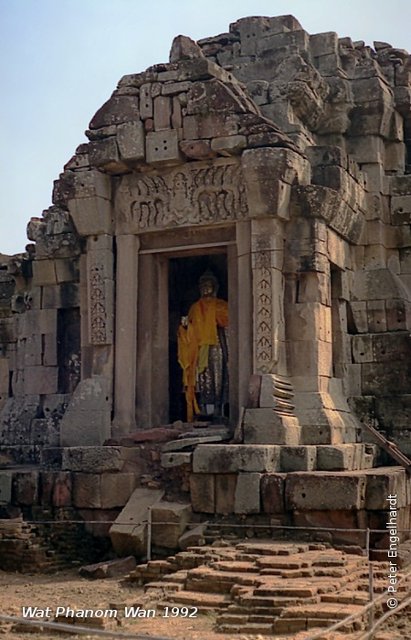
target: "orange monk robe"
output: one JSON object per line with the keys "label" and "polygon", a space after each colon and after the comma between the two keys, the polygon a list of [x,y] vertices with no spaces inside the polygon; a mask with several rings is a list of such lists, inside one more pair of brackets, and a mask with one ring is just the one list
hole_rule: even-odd
{"label": "orange monk robe", "polygon": [[228,303],[224,300],[213,297],[202,297],[190,307],[188,318],[188,326],[185,330],[181,325],[178,331],[178,360],[183,370],[183,377],[187,406],[187,420],[191,422],[194,414],[200,413],[195,396],[195,389],[197,374],[202,373],[208,365],[208,346],[219,344],[217,328],[219,326],[224,328],[228,326]]}

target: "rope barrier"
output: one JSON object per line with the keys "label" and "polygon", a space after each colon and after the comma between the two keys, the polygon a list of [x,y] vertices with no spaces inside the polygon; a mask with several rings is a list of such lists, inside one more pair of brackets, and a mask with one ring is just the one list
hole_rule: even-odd
{"label": "rope barrier", "polygon": [[102,636],[108,638],[120,638],[126,640],[173,640],[169,637],[161,636],[151,636],[146,634],[142,635],[118,631],[102,630],[84,626],[61,623],[32,620],[15,616],[8,616],[0,613],[0,621],[19,623],[33,627],[38,627],[60,631],[68,631],[74,634],[80,634],[91,636]]}
{"label": "rope barrier", "polygon": [[[364,606],[362,610],[347,617],[331,626],[317,633],[310,637],[305,638],[305,640],[320,640],[327,633],[338,630],[341,627],[353,621],[362,616],[386,598],[389,594],[388,589],[379,596]],[[404,581],[411,576],[411,570],[408,573],[401,577],[397,584],[397,588]],[[394,614],[400,607],[400,605],[390,611]],[[365,640],[371,636],[366,635],[358,640]],[[379,619],[374,626],[378,624],[382,619]],[[368,630],[367,634],[371,633],[372,630]]]}
{"label": "rope barrier", "polygon": [[390,617],[396,614],[403,609],[410,605],[411,605],[411,596],[408,596],[405,600],[400,603],[395,609],[388,610],[384,615],[375,622],[371,629],[368,630],[365,634],[361,636],[358,640],[372,640],[373,635],[377,628]]}
{"label": "rope barrier", "polygon": [[[274,524],[269,523],[265,524],[251,523],[247,524],[233,523],[229,523],[207,520],[209,527],[242,528],[248,529],[252,528],[259,529],[280,529],[308,531],[322,531],[367,533],[368,530],[371,533],[387,533],[388,529],[347,528],[327,527],[305,526]],[[107,524],[119,526],[131,526],[131,522],[120,522],[109,520],[20,520],[5,520],[0,520],[0,535],[3,524],[17,525],[22,524],[36,525],[43,524],[57,525],[78,524]],[[153,521],[151,525],[175,525],[176,521]],[[203,523],[202,522],[188,522],[186,526],[195,528]],[[136,525],[132,525],[136,527],[144,524],[148,525],[149,519],[139,521]],[[407,533],[411,534],[411,529],[397,529],[397,533]]]}

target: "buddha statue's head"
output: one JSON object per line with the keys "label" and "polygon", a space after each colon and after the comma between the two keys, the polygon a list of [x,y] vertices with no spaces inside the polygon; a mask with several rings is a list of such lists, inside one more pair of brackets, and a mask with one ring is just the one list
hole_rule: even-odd
{"label": "buddha statue's head", "polygon": [[211,270],[207,269],[204,273],[199,280],[199,288],[201,297],[214,297],[217,295],[219,284],[217,279]]}

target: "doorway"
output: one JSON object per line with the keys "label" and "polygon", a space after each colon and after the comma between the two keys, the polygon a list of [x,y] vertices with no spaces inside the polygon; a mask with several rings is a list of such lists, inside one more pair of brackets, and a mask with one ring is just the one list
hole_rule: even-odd
{"label": "doorway", "polygon": [[[211,271],[219,282],[217,297],[228,301],[228,284],[227,257],[226,253],[210,253],[208,254],[170,258],[168,266],[168,287],[169,359],[169,405],[170,421],[181,420],[186,421],[186,406],[182,378],[182,371],[178,362],[177,343],[177,333],[182,317],[187,315],[192,304],[199,299],[199,279],[207,270]],[[225,409],[225,415],[228,415],[228,405]]]}

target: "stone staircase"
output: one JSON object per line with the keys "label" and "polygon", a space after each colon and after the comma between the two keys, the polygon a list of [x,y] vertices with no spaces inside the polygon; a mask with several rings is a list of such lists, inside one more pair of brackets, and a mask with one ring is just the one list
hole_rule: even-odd
{"label": "stone staircase", "polygon": [[[368,563],[366,557],[343,552],[318,544],[263,541],[237,543],[229,546],[222,546],[220,542],[206,547],[193,547],[166,560],[152,561],[138,567],[126,578],[127,582],[143,585],[146,592],[157,594],[163,605],[197,607],[199,612],[215,612],[217,616],[217,630],[234,636],[239,633],[273,635],[296,634],[327,627],[353,614],[361,614],[355,620],[344,625],[332,636],[333,640],[342,637],[355,637],[357,633],[366,628],[367,616],[362,610],[368,601]],[[377,595],[387,589],[387,563],[373,563],[374,591]],[[404,585],[402,589],[409,589],[411,585]]]}

